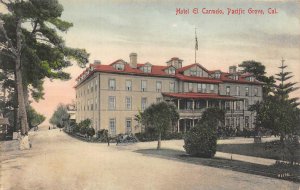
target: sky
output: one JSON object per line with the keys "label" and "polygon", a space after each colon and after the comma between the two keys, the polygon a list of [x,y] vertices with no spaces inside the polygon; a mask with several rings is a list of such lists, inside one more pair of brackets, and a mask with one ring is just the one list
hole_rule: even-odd
{"label": "sky", "polygon": [[[279,72],[278,67],[281,63],[282,56],[286,61],[288,71],[292,71],[295,76],[293,80],[300,83],[300,1],[284,0],[265,0],[261,1],[249,0],[237,1],[233,0],[195,1],[178,1],[168,0],[163,2],[151,0],[130,1],[126,0],[121,1],[113,0],[108,1],[98,0],[59,0],[64,8],[62,19],[72,22],[74,26],[66,33],[62,34],[68,47],[85,48],[90,54],[90,62],[100,60],[102,64],[109,64],[118,59],[129,61],[129,54],[135,51],[138,55],[138,62],[143,63],[148,62],[158,65],[163,65],[172,57],[178,57],[184,60],[183,65],[194,64],[195,28],[197,28],[198,49],[197,54],[197,61],[209,70],[218,69],[227,72],[230,65],[237,65],[246,60],[257,60],[266,66],[267,75],[273,75]],[[58,103],[71,103],[75,98],[75,79],[83,70],[75,64],[66,70],[71,73],[72,79],[66,82],[45,80],[45,100],[32,104],[38,112],[43,113],[49,120]],[[223,10],[225,14],[193,14],[193,8],[212,10]],[[238,15],[227,15],[227,9],[244,9],[246,14]],[[189,9],[189,14],[181,15],[176,15],[176,9]],[[263,15],[248,14],[248,9],[265,11]],[[277,14],[268,14],[268,8],[276,9]],[[300,98],[300,90],[292,95]]]}

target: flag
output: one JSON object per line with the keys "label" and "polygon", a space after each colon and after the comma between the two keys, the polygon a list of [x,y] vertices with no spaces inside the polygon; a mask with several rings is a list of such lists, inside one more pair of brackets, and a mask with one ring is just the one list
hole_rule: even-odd
{"label": "flag", "polygon": [[195,38],[195,50],[198,50],[198,44],[197,35]]}

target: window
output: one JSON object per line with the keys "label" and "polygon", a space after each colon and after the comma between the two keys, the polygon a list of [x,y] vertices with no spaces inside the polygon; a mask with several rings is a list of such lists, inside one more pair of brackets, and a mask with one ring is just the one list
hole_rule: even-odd
{"label": "window", "polygon": [[90,101],[88,99],[87,104],[87,111],[89,111],[89,103]]}
{"label": "window", "polygon": [[95,110],[99,109],[98,108],[97,102],[97,98],[95,98]]}
{"label": "window", "polygon": [[115,68],[118,70],[124,70],[124,64],[120,63],[116,64],[115,63]]}
{"label": "window", "polygon": [[187,110],[192,110],[193,108],[193,102],[188,100],[186,103],[186,106]]}
{"label": "window", "polygon": [[90,106],[92,112],[93,110],[93,105],[94,107],[93,103],[93,102],[94,101],[90,100]]}
{"label": "window", "polygon": [[245,116],[245,127],[249,127],[249,116]]}
{"label": "window", "polygon": [[116,106],[116,100],[115,96],[109,96],[109,110],[115,110]]}
{"label": "window", "polygon": [[148,66],[145,66],[141,69],[146,73],[151,73],[151,66],[147,65]]}
{"label": "window", "polygon": [[132,106],[132,100],[131,102],[132,98],[130,97],[126,97],[125,100],[125,106],[127,110],[131,110]]}
{"label": "window", "polygon": [[94,89],[94,86],[92,81],[90,85],[91,93],[92,93]]}
{"label": "window", "polygon": [[175,83],[174,82],[170,82],[169,85],[170,92],[175,92]]}
{"label": "window", "polygon": [[230,95],[230,86],[227,86],[226,89],[226,95]]}
{"label": "window", "polygon": [[130,80],[126,80],[125,83],[126,89],[124,90],[131,91],[132,91],[132,81]]}
{"label": "window", "polygon": [[234,127],[235,124],[234,123],[235,119],[234,121],[234,117],[231,117],[231,119],[230,126],[233,127]]}
{"label": "window", "polygon": [[226,126],[230,126],[230,118],[226,118],[226,122],[225,120]]}
{"label": "window", "polygon": [[146,91],[147,89],[147,81],[143,80],[141,82],[141,91]]}
{"label": "window", "polygon": [[219,78],[218,79],[220,78],[220,73],[215,73],[215,78]]}
{"label": "window", "polygon": [[258,96],[258,88],[254,88],[254,96]]}
{"label": "window", "polygon": [[239,78],[239,76],[238,75],[234,75],[233,78],[234,80],[238,80]]}
{"label": "window", "polygon": [[109,121],[109,127],[110,133],[112,136],[116,135],[116,122],[115,118],[111,118]]}
{"label": "window", "polygon": [[245,87],[245,96],[249,96],[249,87]]}
{"label": "window", "polygon": [[240,87],[238,86],[236,86],[236,95],[239,96],[240,94]]}
{"label": "window", "polygon": [[193,91],[193,83],[188,83],[188,91],[191,92]]}
{"label": "window", "polygon": [[146,108],[147,104],[147,98],[143,97],[141,100],[141,108],[143,112]]}
{"label": "window", "polygon": [[126,125],[125,132],[126,134],[130,134],[132,131],[132,119],[130,118],[126,118]]}
{"label": "window", "polygon": [[98,84],[97,80],[95,80],[95,91],[97,91],[97,84]]}
{"label": "window", "polygon": [[205,93],[206,93],[206,84],[202,84],[202,92]]}
{"label": "window", "polygon": [[247,99],[245,99],[245,110],[248,110],[249,104],[249,100]]}
{"label": "window", "polygon": [[190,75],[192,76],[196,76],[197,74],[196,70],[190,70]]}
{"label": "window", "polygon": [[210,84],[210,91],[213,92],[214,92],[214,85],[212,84]]}
{"label": "window", "polygon": [[175,68],[171,67],[168,69],[168,73],[172,75],[175,75]]}
{"label": "window", "polygon": [[239,112],[240,108],[240,101],[237,101],[236,104],[236,110],[238,110]]}
{"label": "window", "polygon": [[115,79],[109,79],[109,90],[116,90],[116,83]]}
{"label": "window", "polygon": [[202,90],[202,85],[203,84],[199,83],[197,85],[197,92],[201,92]]}
{"label": "window", "polygon": [[240,125],[240,117],[236,117],[236,126],[239,127]]}
{"label": "window", "polygon": [[226,110],[230,110],[230,102],[225,102],[225,108]]}
{"label": "window", "polygon": [[156,92],[161,92],[162,88],[162,82],[160,81],[156,81]]}
{"label": "window", "polygon": [[160,97],[155,99],[157,100],[156,101],[157,103],[162,101],[162,98]]}

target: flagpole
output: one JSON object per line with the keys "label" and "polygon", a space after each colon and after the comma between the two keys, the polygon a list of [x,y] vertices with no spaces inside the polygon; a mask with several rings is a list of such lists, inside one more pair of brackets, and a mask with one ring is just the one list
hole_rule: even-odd
{"label": "flagpole", "polygon": [[197,56],[196,52],[198,49],[198,43],[196,31],[196,26],[195,28],[195,63],[197,63],[196,59],[197,61]]}

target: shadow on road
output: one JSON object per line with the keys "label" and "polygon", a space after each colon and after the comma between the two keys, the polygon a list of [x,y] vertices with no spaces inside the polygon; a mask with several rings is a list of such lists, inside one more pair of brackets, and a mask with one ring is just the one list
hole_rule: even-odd
{"label": "shadow on road", "polygon": [[142,149],[134,151],[134,152],[142,154],[146,156],[151,156],[170,160],[174,160],[192,164],[208,166],[212,167],[225,169],[239,172],[251,174],[264,176],[269,177],[283,179],[296,182],[300,182],[300,166],[293,166],[287,170],[277,166],[278,165],[272,165],[270,166],[240,161],[232,160],[221,158],[204,158],[194,157],[187,155],[184,151],[169,149],[163,149],[159,150],[153,149]]}

